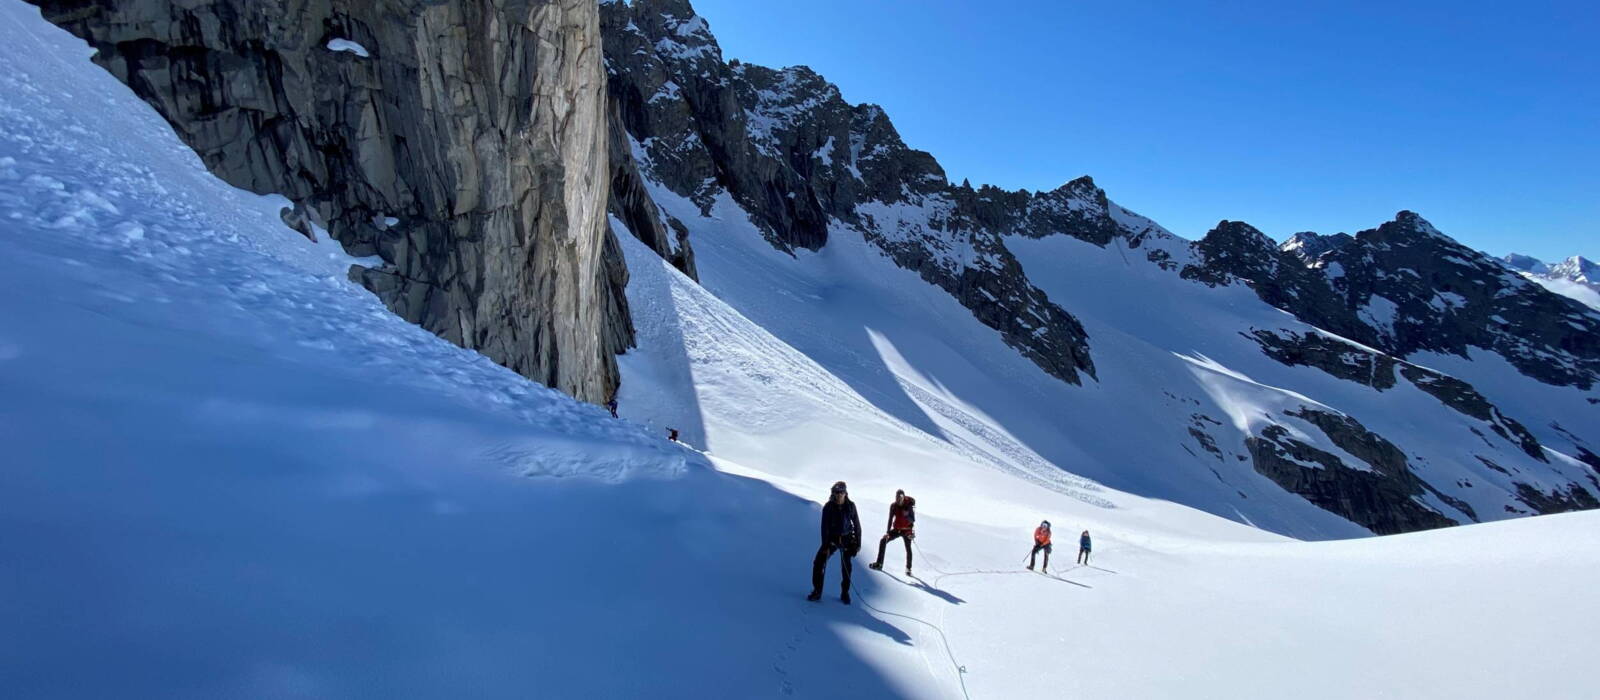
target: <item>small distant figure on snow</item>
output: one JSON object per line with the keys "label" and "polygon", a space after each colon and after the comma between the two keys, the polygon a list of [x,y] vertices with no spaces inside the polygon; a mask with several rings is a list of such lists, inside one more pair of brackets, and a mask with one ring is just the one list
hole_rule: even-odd
{"label": "small distant figure on snow", "polygon": [[675,442],[679,442],[679,431],[674,428],[667,428],[668,434],[668,440]]}
{"label": "small distant figure on snow", "polygon": [[897,538],[902,538],[906,556],[906,576],[912,575],[912,542],[914,538],[915,499],[906,495],[903,490],[897,490],[895,499],[889,510],[889,518],[885,533],[880,540],[877,558],[869,567],[874,570],[882,569],[887,544]]}
{"label": "small distant figure on snow", "polygon": [[618,418],[618,404],[617,399],[613,398],[606,403],[606,406],[610,412],[611,416],[614,418]]}
{"label": "small distant figure on snow", "polygon": [[812,575],[813,589],[806,599],[813,601],[820,600],[827,561],[835,551],[841,552],[841,571],[842,575],[840,600],[847,605],[851,603],[850,593],[852,568],[852,558],[859,552],[861,541],[861,527],[856,506],[849,499],[845,482],[839,481],[832,486],[829,500],[822,509],[820,529],[821,543],[814,559]]}
{"label": "small distant figure on snow", "polygon": [[1085,530],[1080,537],[1080,549],[1078,555],[1078,559],[1077,563],[1087,565],[1088,563],[1091,550],[1091,539],[1089,531]]}
{"label": "small distant figure on snow", "polygon": [[1030,555],[1027,569],[1033,570],[1035,565],[1035,558],[1039,552],[1044,551],[1043,564],[1040,571],[1047,574],[1049,558],[1052,551],[1051,538],[1051,526],[1048,520],[1044,520],[1036,529],[1034,535],[1035,544]]}

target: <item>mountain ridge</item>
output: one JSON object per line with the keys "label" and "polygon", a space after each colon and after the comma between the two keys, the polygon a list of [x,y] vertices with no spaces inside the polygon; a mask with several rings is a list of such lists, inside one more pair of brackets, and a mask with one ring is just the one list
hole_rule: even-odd
{"label": "mountain ridge", "polygon": [[[315,6],[324,23],[311,29],[263,19],[223,22],[245,11],[230,1],[192,8],[145,0],[111,8],[83,0],[37,0],[50,19],[91,40],[101,65],[156,107],[220,177],[256,191],[289,195],[284,221],[314,235],[321,226],[352,253],[380,257],[349,272],[403,318],[544,383],[596,403],[612,396],[622,378],[615,357],[636,341],[616,227],[774,332],[786,328],[770,307],[802,319],[782,341],[829,359],[826,369],[871,385],[887,411],[937,440],[968,440],[940,420],[975,426],[963,404],[1017,437],[1002,451],[1231,517],[1313,537],[1349,530],[1326,525],[1326,512],[1370,532],[1385,533],[1591,506],[1599,493],[1600,313],[1457,243],[1412,211],[1352,235],[1301,233],[1280,244],[1245,222],[1225,220],[1197,240],[1184,239],[1116,202],[1087,174],[1041,192],[951,182],[933,154],[907,146],[881,106],[846,102],[837,87],[804,65],[776,69],[724,59],[708,22],[685,0],[573,1],[471,12],[407,0],[377,0],[341,9]],[[755,285],[729,286],[735,259],[758,260],[778,280],[834,264],[843,249],[889,262],[857,273],[901,280],[905,271],[960,309],[935,318],[879,306],[881,296],[944,308],[921,293],[832,281],[864,295],[850,311],[877,326],[922,317],[901,341],[949,351],[894,350],[916,358],[858,376],[859,359],[887,352],[827,318],[826,304],[794,305]],[[493,94],[491,115],[446,89],[410,53],[469,49],[467,26],[482,22],[560,41],[512,43],[500,63],[443,66]],[[572,100],[521,100],[526,83],[486,84],[502,74],[549,81]],[[219,117],[268,148],[243,154],[219,136]],[[734,248],[732,237],[755,236],[787,260],[782,265]],[[931,391],[916,362],[952,363],[967,377],[944,376]],[[275,82],[270,66],[286,62],[311,80]],[[554,150],[511,135],[552,129]],[[434,103],[451,105],[440,124],[417,117]],[[836,333],[838,348],[818,345],[801,331]],[[179,49],[195,49],[175,64],[155,59]],[[361,52],[334,51],[333,41],[358,42]],[[1003,350],[972,335],[993,333]],[[265,113],[251,98],[274,96]]]}
{"label": "mountain ridge", "polygon": [[[1595,506],[1600,487],[1591,465],[1582,476],[1552,464],[1544,449],[1555,443],[1572,456],[1590,453],[1589,440],[1536,421],[1519,423],[1469,382],[1402,360],[1430,352],[1465,358],[1486,347],[1532,381],[1590,392],[1600,377],[1600,316],[1507,272],[1502,265],[1455,242],[1413,211],[1399,211],[1392,220],[1352,235],[1302,235],[1280,244],[1244,222],[1224,221],[1197,241],[1186,241],[1110,200],[1088,175],[1040,192],[950,183],[933,155],[905,145],[881,106],[845,103],[836,87],[804,65],[777,69],[723,59],[708,22],[682,0],[603,4],[602,25],[611,89],[624,106],[625,132],[645,177],[660,184],[657,201],[681,196],[700,210],[672,214],[694,232],[725,192],[773,246],[792,255],[824,248],[849,229],[900,266],[943,290],[1045,372],[1073,385],[1104,382],[1097,340],[1078,317],[1081,300],[1043,289],[1013,249],[1023,240],[1066,236],[1115,253],[1124,266],[1139,260],[1195,284],[1218,289],[1242,284],[1266,304],[1333,334],[1320,348],[1304,330],[1242,331],[1265,356],[1350,381],[1349,357],[1367,356],[1366,367],[1386,366],[1395,378],[1361,382],[1381,392],[1401,378],[1437,402],[1436,407],[1473,423],[1472,433],[1501,435],[1512,455],[1488,454],[1490,479],[1500,479],[1504,461],[1528,460],[1536,469],[1568,474],[1543,487],[1505,485],[1515,508],[1541,512]],[[1390,446],[1376,482],[1364,468],[1316,468],[1304,464],[1348,465],[1352,460],[1294,438],[1303,428],[1253,427],[1243,435],[1239,453],[1280,486],[1378,531],[1393,532],[1490,517],[1501,506],[1469,505],[1455,489],[1415,477],[1422,464]],[[1308,420],[1333,443],[1386,444],[1390,441],[1335,411],[1303,405],[1273,421]],[[1410,514],[1408,502],[1425,496],[1438,504]],[[1060,366],[1063,346],[1072,348],[1071,368]]]}

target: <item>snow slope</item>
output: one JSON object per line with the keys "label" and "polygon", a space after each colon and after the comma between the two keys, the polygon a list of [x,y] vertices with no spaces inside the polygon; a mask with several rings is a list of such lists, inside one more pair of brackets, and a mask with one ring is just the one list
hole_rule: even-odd
{"label": "snow slope", "polygon": [[[746,297],[743,309],[692,283],[625,237],[642,346],[625,358],[624,421],[545,389],[400,321],[343,276],[349,258],[283,228],[275,202],[215,182],[150,110],[86,59],[84,47],[15,0],[0,0],[0,505],[0,689],[6,697],[1178,697],[1587,697],[1584,663],[1595,656],[1597,513],[1556,516],[1381,539],[1304,544],[1169,502],[1133,495],[1044,464],[961,389],[974,352],[996,352],[989,374],[1028,369],[979,334],[930,334],[917,323],[944,315],[947,297],[906,286],[889,301],[906,316],[848,315],[854,264],[887,273],[846,246],[810,258],[853,272],[836,279],[747,243],[729,211],[726,245],[704,245],[710,291]],[[849,478],[870,532],[896,485],[920,499],[917,580],[857,569],[857,607],[801,601],[816,537],[817,497],[836,478]],[[1046,516],[1058,526],[1057,579],[1019,571],[1032,525]],[[1068,568],[1074,532],[1095,530],[1097,568]],[[668,424],[714,453],[709,457],[658,438]],[[851,329],[797,310],[826,304]]]}
{"label": "snow slope", "polygon": [[275,202],[230,189],[211,178],[154,113],[86,59],[83,44],[44,23],[33,8],[8,0],[0,8],[0,288],[0,618],[0,694],[9,697],[702,697],[709,682],[745,697],[772,693],[785,670],[829,666],[833,679],[891,697],[886,675],[840,642],[853,637],[903,639],[902,632],[872,619],[798,605],[792,572],[773,566],[753,567],[733,554],[810,548],[817,505],[748,479],[714,472],[700,456],[508,372],[398,319],[343,277],[347,259],[282,227]]}
{"label": "snow slope", "polygon": [[[641,350],[624,357],[623,411],[664,426],[691,426],[722,470],[764,479],[803,497],[822,495],[833,478],[848,478],[869,531],[875,531],[894,489],[902,486],[919,498],[917,577],[903,576],[899,543],[889,545],[886,572],[867,574],[887,587],[862,596],[873,616],[904,630],[925,661],[928,679],[946,684],[935,696],[980,697],[1429,697],[1586,696],[1586,685],[1570,671],[1597,646],[1580,621],[1547,609],[1539,599],[1595,610],[1600,599],[1582,583],[1600,560],[1600,547],[1563,540],[1600,521],[1596,513],[1556,516],[1384,538],[1321,543],[1291,542],[1174,504],[1135,497],[1080,479],[1044,484],[1020,465],[999,466],[1004,435],[982,444],[972,430],[939,419],[941,440],[877,408],[867,397],[666,264],[641,245],[624,237],[630,265],[630,303],[640,324]],[[1053,579],[1020,570],[1033,524],[1051,518],[1060,544]],[[1078,530],[1096,533],[1095,567],[1066,565]],[[826,298],[829,291],[761,270],[774,288]],[[702,276],[716,269],[705,267],[709,229],[699,249]],[[970,448],[945,441],[953,436],[971,440]],[[715,239],[724,253],[736,243]],[[873,658],[885,650],[862,647]]]}
{"label": "snow slope", "polygon": [[[749,377],[748,361],[726,352],[728,330],[690,319],[667,330],[661,343],[687,346],[669,358],[676,387],[655,386],[636,378],[621,393],[625,415],[686,425],[690,439],[742,463],[768,459],[771,435],[752,447],[742,443],[752,425],[776,426],[833,470],[866,447],[818,447],[796,418],[773,406],[833,405],[840,387],[813,392],[818,374],[855,392],[851,399],[909,427],[920,438],[1039,481],[1089,485],[1069,488],[1080,497],[1105,499],[1092,490],[1101,487],[1178,503],[1292,536],[1321,539],[1371,534],[1365,529],[1287,491],[1252,468],[1244,441],[1274,423],[1288,425],[1294,438],[1332,454],[1358,469],[1371,469],[1312,424],[1283,414],[1306,407],[1349,416],[1394,441],[1432,488],[1473,509],[1471,515],[1429,492],[1419,498],[1425,505],[1461,523],[1524,512],[1511,476],[1478,460],[1479,453],[1547,492],[1589,478],[1590,470],[1563,453],[1541,463],[1482,423],[1456,411],[1407,382],[1382,392],[1308,367],[1289,367],[1267,357],[1248,333],[1263,330],[1300,334],[1323,333],[1264,303],[1243,284],[1208,289],[1146,259],[1149,249],[1159,248],[1180,267],[1191,255],[1188,242],[1160,231],[1132,252],[1119,240],[1104,248],[1064,235],[1006,240],[1034,283],[1084,322],[1099,377],[1076,388],[1045,375],[943,292],[893,264],[849,227],[835,225],[823,250],[789,255],[767,245],[743,211],[724,195],[708,214],[662,187],[651,187],[654,201],[691,228],[702,287],[761,332],[759,357],[775,357],[774,341],[810,365]],[[1544,407],[1526,413],[1507,409],[1553,446],[1567,443],[1544,416],[1584,414],[1585,391],[1540,386]],[[635,306],[659,305],[660,289],[631,295]],[[667,411],[656,395],[668,389],[677,404]],[[1600,445],[1593,428],[1566,426]],[[808,421],[825,413],[793,408]],[[966,489],[941,477],[929,481]],[[1491,400],[1521,403],[1497,393]],[[1473,382],[1482,371],[1462,371]],[[697,312],[702,304],[679,300]]]}

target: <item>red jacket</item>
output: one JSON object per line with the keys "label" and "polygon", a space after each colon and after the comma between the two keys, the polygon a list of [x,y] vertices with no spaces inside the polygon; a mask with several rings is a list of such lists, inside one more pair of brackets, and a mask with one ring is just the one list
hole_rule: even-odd
{"label": "red jacket", "polygon": [[902,504],[891,504],[889,514],[889,530],[912,530],[914,526],[914,511],[915,501],[913,497],[905,496]]}
{"label": "red jacket", "polygon": [[1042,545],[1049,545],[1051,542],[1051,531],[1043,526],[1036,528],[1034,535],[1036,543]]}

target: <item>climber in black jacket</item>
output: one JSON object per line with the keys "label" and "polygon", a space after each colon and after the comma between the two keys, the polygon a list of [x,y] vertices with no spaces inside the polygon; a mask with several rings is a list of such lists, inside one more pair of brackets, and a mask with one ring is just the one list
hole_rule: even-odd
{"label": "climber in black jacket", "polygon": [[812,577],[813,589],[807,600],[816,601],[821,597],[827,561],[836,550],[841,552],[841,601],[846,604],[851,603],[850,593],[852,566],[852,559],[859,551],[861,539],[861,526],[855,504],[849,500],[845,482],[839,481],[832,486],[830,499],[822,509],[820,526],[821,544],[814,559]]}

